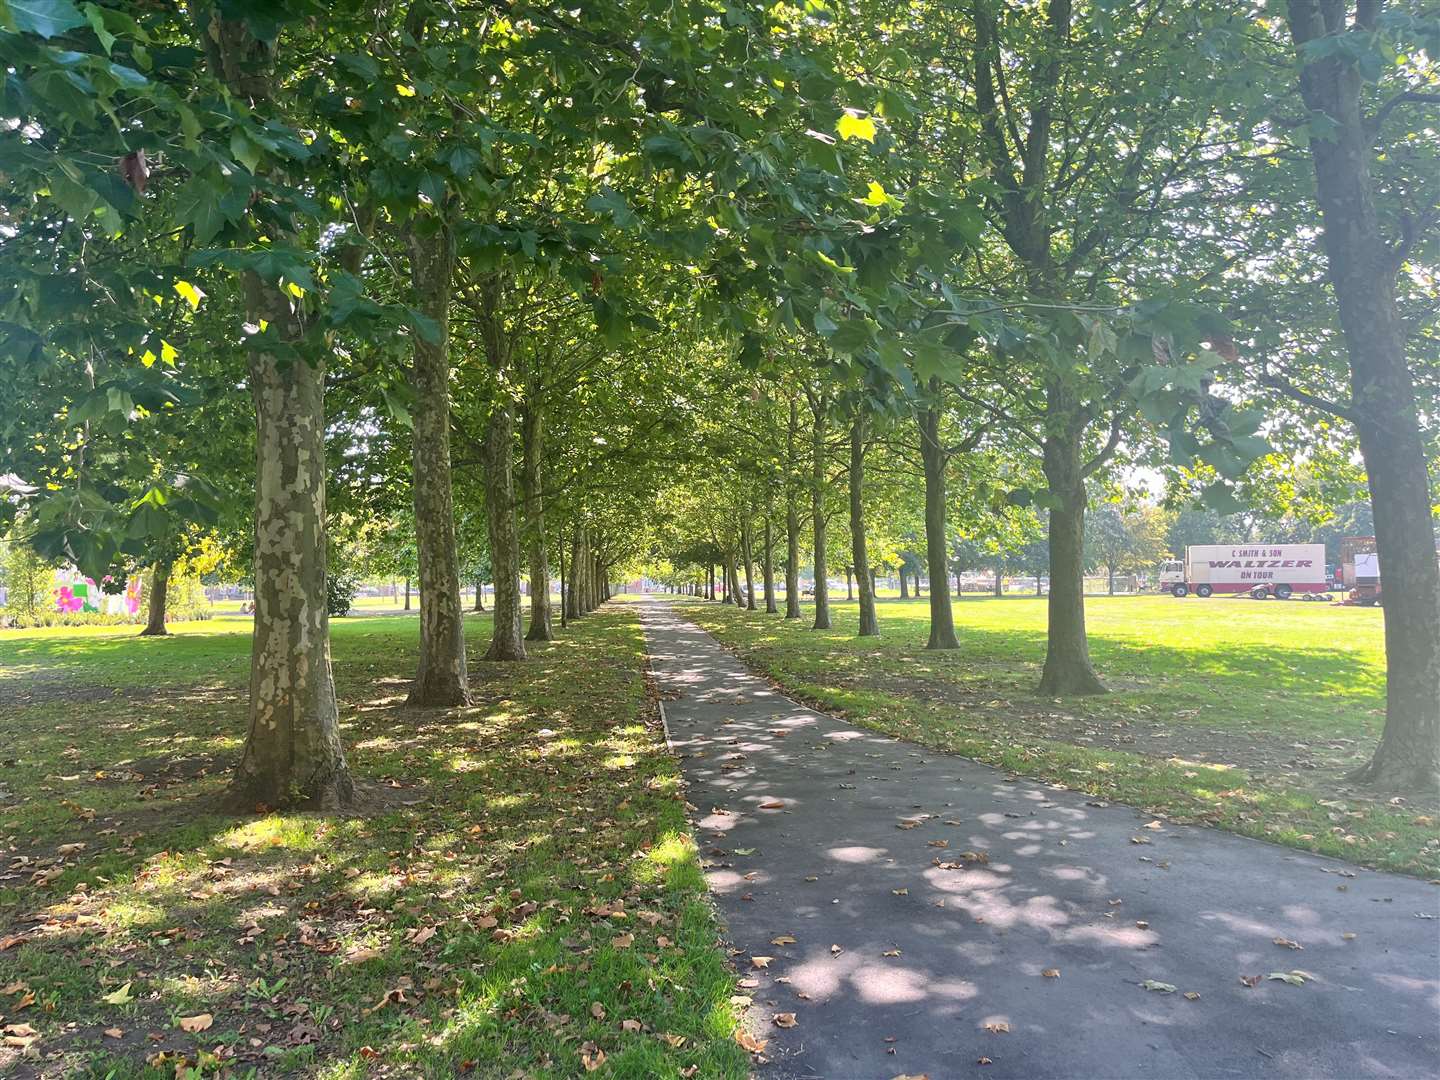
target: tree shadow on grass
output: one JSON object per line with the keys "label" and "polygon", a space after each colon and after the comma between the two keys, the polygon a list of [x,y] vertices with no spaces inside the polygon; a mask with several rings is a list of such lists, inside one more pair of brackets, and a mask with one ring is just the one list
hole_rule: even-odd
{"label": "tree shadow on grass", "polygon": [[[241,818],[206,813],[243,735],[245,701],[238,683],[218,697],[158,689],[152,702],[95,701],[57,723],[40,708],[16,711],[28,743],[11,785],[18,800],[0,810],[0,830],[34,847],[56,858],[62,844],[87,844],[0,885],[0,940],[18,935],[0,954],[0,985],[23,982],[36,997],[37,1052],[59,1054],[51,1061],[9,1047],[6,1075],[138,1074],[157,1053],[194,1061],[219,1045],[224,1062],[281,1072],[335,1061],[454,1076],[467,1059],[483,1072],[551,1059],[574,1072],[579,1044],[592,1040],[618,1061],[644,1061],[646,1075],[675,1075],[688,1064],[729,1062],[707,1074],[743,1076],[743,1057],[723,1029],[732,986],[719,958],[691,856],[689,885],[674,771],[657,728],[641,714],[643,650],[632,613],[596,614],[523,665],[474,665],[482,700],[467,709],[413,710],[398,703],[413,662],[414,631],[335,639],[335,665],[351,767],[367,784],[396,785],[393,804],[359,814],[277,814]],[[126,762],[137,777],[171,776],[149,802],[139,803],[142,779],[88,776],[92,761]],[[633,1009],[652,1031],[626,1032],[589,1014],[589,1002],[602,999]],[[213,1015],[204,1034],[179,1031],[176,1016]],[[622,902],[622,917],[584,913],[606,899]],[[469,623],[472,651],[482,646],[485,624]],[[679,844],[672,869],[654,859]]]}

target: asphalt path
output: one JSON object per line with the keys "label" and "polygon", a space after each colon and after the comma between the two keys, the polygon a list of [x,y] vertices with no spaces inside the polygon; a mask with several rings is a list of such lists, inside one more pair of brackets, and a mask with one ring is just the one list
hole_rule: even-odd
{"label": "asphalt path", "polygon": [[1203,828],[1180,826],[857,727],[789,701],[661,599],[639,605],[673,749],[681,760],[709,885],[724,920],[750,1006],[746,1027],[764,1042],[761,1076],[843,1078],[1056,1077],[1438,1077],[1440,1058],[1440,887]]}

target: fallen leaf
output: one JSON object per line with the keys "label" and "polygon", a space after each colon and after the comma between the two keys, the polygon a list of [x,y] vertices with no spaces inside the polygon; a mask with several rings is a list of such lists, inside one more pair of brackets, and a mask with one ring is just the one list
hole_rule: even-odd
{"label": "fallen leaf", "polygon": [[643,1026],[639,1020],[627,1018],[621,1021],[621,1030],[627,1032],[640,1032]]}
{"label": "fallen leaf", "polygon": [[131,992],[132,986],[132,982],[125,982],[121,987],[109,994],[103,996],[101,1000],[106,1004],[119,1005],[125,1004],[132,1000],[133,996]]}
{"label": "fallen leaf", "polygon": [[760,804],[759,808],[766,810],[777,810],[784,809],[786,805],[783,801],[777,800],[773,800]]}
{"label": "fallen leaf", "polygon": [[993,1064],[992,1059],[985,1056],[981,1056],[976,1063],[983,1066]]}
{"label": "fallen leaf", "polygon": [[1177,988],[1174,985],[1154,980],[1147,979],[1140,984],[1143,988],[1149,991],[1167,993],[1175,993]]}
{"label": "fallen leaf", "polygon": [[113,1027],[104,1029],[103,1034],[108,1037],[114,1039],[119,1039],[123,1037],[124,1033],[123,1029],[116,1027]]}
{"label": "fallen leaf", "polygon": [[1260,975],[1243,975],[1239,977],[1240,983],[1247,987],[1252,988],[1257,985],[1261,980]]}
{"label": "fallen leaf", "polygon": [[1192,991],[1188,991],[1183,994],[1183,996],[1186,1000],[1195,1001],[1200,999],[1201,995],[1197,992]]}
{"label": "fallen leaf", "polygon": [[382,956],[381,950],[374,948],[351,947],[345,954],[343,962],[349,964],[361,963]]}
{"label": "fallen leaf", "polygon": [[984,1027],[987,1032],[994,1034],[1009,1033],[1010,1029],[1009,1023],[1004,1021],[993,1021],[985,1023]]}
{"label": "fallen leaf", "polygon": [[432,926],[426,926],[424,927],[411,929],[407,934],[407,940],[412,944],[419,945],[424,943],[436,936],[437,930]]}
{"label": "fallen leaf", "polygon": [[1277,937],[1272,940],[1275,945],[1289,948],[1293,950],[1303,950],[1303,946],[1299,943],[1284,937]]}
{"label": "fallen leaf", "polygon": [[188,1017],[182,1017],[178,1024],[181,1030],[191,1033],[198,1033],[208,1030],[213,1024],[213,1015],[208,1013],[203,1013]]}
{"label": "fallen leaf", "polygon": [[882,953],[882,957],[898,957],[903,954],[899,948],[888,950]]}
{"label": "fallen leaf", "polygon": [[579,1051],[582,1064],[586,1072],[593,1072],[602,1067],[606,1059],[605,1051],[592,1042],[584,1043]]}
{"label": "fallen leaf", "polygon": [[903,896],[908,895],[908,888],[900,888],[891,890],[893,895],[899,896]]}
{"label": "fallen leaf", "polygon": [[602,1021],[606,1019],[606,1011],[603,1005],[598,1002],[594,1002],[590,1007],[590,1013],[596,1019]]}
{"label": "fallen leaf", "polygon": [[830,952],[832,956],[839,956],[844,950],[839,944],[833,944],[830,948]]}
{"label": "fallen leaf", "polygon": [[735,1034],[735,1040],[742,1048],[751,1053],[761,1053],[768,1044],[767,1040],[758,1039],[742,1029],[738,1029]]}
{"label": "fallen leaf", "polygon": [[614,948],[630,948],[634,942],[634,938],[632,934],[628,933],[623,933],[616,936],[611,943]]}
{"label": "fallen leaf", "polygon": [[774,1013],[773,1020],[776,1026],[783,1028],[792,1028],[797,1026],[796,1014],[791,1012]]}
{"label": "fallen leaf", "polygon": [[784,945],[797,943],[795,937],[788,935],[779,935],[771,940],[770,944],[777,945]]}
{"label": "fallen leaf", "polygon": [[1357,936],[1354,932],[1346,932],[1342,934],[1342,939],[1348,941],[1355,940]]}
{"label": "fallen leaf", "polygon": [[1042,971],[1042,976],[1046,978],[1060,978],[1060,972],[1058,968],[1047,968]]}
{"label": "fallen leaf", "polygon": [[751,956],[751,962],[753,968],[762,970],[767,969],[774,958],[769,956]]}
{"label": "fallen leaf", "polygon": [[1307,980],[1315,977],[1309,973],[1298,970],[1293,970],[1289,972],[1272,972],[1265,977],[1269,980],[1282,981],[1294,986],[1304,986]]}

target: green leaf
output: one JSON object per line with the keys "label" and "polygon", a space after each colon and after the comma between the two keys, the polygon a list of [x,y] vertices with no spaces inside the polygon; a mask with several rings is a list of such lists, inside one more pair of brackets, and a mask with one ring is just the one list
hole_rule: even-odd
{"label": "green leaf", "polygon": [[1239,513],[1245,509],[1245,505],[1236,498],[1231,488],[1223,482],[1218,482],[1209,486],[1202,492],[1201,499],[1202,503],[1223,516]]}
{"label": "green leaf", "polygon": [[70,0],[0,0],[0,22],[22,33],[33,33],[47,40],[85,24],[86,20]]}
{"label": "green leaf", "polygon": [[1143,988],[1149,991],[1164,993],[1174,993],[1177,989],[1175,985],[1158,981],[1157,980],[1147,979],[1140,984]]}
{"label": "green leaf", "polygon": [[229,222],[221,203],[220,192],[208,181],[198,176],[188,181],[175,196],[174,212],[177,220],[193,227],[195,241],[202,244],[211,241]]}

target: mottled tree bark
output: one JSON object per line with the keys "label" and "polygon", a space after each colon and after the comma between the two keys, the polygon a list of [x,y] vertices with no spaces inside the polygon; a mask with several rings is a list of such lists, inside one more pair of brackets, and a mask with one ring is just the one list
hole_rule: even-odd
{"label": "mottled tree bark", "polygon": [[[353,802],[354,787],[341,743],[330,659],[325,581],[323,366],[298,361],[282,366],[272,357],[256,351],[250,358],[250,380],[257,416],[255,544],[254,554],[255,614],[251,664],[249,733],[230,789],[233,800],[244,808],[303,806],[335,807]],[[266,318],[271,328],[293,326],[284,294],[252,277],[247,283],[251,317]]]}
{"label": "mottled tree bark", "polygon": [[542,465],[543,457],[543,416],[538,391],[532,387],[522,417],[522,484],[525,509],[525,525],[529,562],[530,588],[530,621],[525,637],[527,641],[553,641],[547,537],[545,527]]}
{"label": "mottled tree bark", "polygon": [[139,636],[167,636],[166,621],[169,577],[171,572],[171,562],[167,559],[157,559],[152,567],[149,595],[147,599],[147,623]]}
{"label": "mottled tree bark", "polygon": [[415,333],[411,382],[416,397],[412,411],[412,490],[415,518],[420,591],[421,627],[417,673],[406,703],[418,706],[450,706],[468,703],[469,691],[454,514],[449,441],[449,312],[454,282],[454,250],[448,221],[412,221],[405,230],[412,279],[420,308],[439,328],[439,338],[434,343]]}
{"label": "mottled tree bark", "polygon": [[849,493],[850,524],[854,567],[859,593],[859,621],[858,636],[876,636],[880,633],[874,595],[874,579],[869,568],[863,506],[863,483],[866,421],[863,411],[858,413],[852,425],[850,436]]}
{"label": "mottled tree bark", "polygon": [[[1353,778],[1381,786],[1435,792],[1440,785],[1440,576],[1435,555],[1435,534],[1423,441],[1419,427],[1414,382],[1406,357],[1406,333],[1395,302],[1395,279],[1401,260],[1383,235],[1374,203],[1371,169],[1376,133],[1361,112],[1362,77],[1353,58],[1339,49],[1303,66],[1299,83],[1306,106],[1334,121],[1334,132],[1310,139],[1330,278],[1338,302],[1341,325],[1350,361],[1350,408],[1370,486],[1376,543],[1386,586],[1383,596],[1387,675],[1386,724],[1373,758]],[[1346,27],[1348,3],[1290,0],[1288,13],[1292,37],[1297,47],[1328,34],[1359,39],[1374,32],[1382,0],[1359,3],[1353,27]]]}
{"label": "mottled tree bark", "polygon": [[474,611],[478,613],[486,610],[483,600],[483,587],[484,583],[483,578],[477,576],[475,580],[475,590]]}
{"label": "mottled tree bark", "polygon": [[955,630],[952,605],[947,584],[948,562],[946,471],[947,455],[940,441],[941,412],[938,400],[940,385],[938,378],[931,378],[930,391],[937,402],[919,413],[918,420],[924,475],[924,490],[927,569],[931,582],[929,609],[930,629],[927,649],[957,649],[959,645]]}

